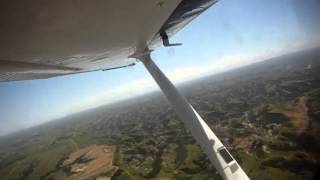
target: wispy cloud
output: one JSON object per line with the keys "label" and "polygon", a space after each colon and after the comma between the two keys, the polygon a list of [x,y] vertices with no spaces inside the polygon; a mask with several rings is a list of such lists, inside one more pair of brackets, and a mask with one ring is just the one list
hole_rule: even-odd
{"label": "wispy cloud", "polygon": [[[240,54],[226,55],[219,59],[210,63],[202,65],[185,67],[181,68],[177,68],[167,73],[168,77],[177,84],[203,77],[223,72],[251,64],[260,61],[277,56],[289,53],[295,51],[300,50],[306,45],[299,43],[301,44],[296,44],[292,45],[292,48],[276,48],[249,54]],[[159,89],[156,84],[152,78],[144,78],[130,81],[125,84],[115,87],[104,92],[99,94],[95,94],[71,106],[61,114],[67,114],[64,112],[74,113],[103,105],[112,103],[137,96],[142,95],[149,92],[155,91]],[[212,57],[205,57],[209,59]]]}

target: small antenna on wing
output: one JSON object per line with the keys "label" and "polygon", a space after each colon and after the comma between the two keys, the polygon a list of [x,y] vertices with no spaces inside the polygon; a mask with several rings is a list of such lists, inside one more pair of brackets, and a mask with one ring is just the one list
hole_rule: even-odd
{"label": "small antenna on wing", "polygon": [[161,30],[160,33],[161,38],[163,42],[163,44],[165,47],[178,46],[182,45],[182,43],[174,43],[170,44],[168,35],[167,34],[164,30]]}

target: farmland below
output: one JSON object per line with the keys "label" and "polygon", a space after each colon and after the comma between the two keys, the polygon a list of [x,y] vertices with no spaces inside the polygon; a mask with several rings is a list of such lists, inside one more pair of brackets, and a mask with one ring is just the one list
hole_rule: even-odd
{"label": "farmland below", "polygon": [[[124,179],[157,179],[161,180],[172,179],[221,179],[191,135],[181,122],[168,102],[160,92],[155,92],[141,97],[102,107],[83,112],[5,137],[0,138],[0,171],[1,179],[15,180],[32,179]],[[291,179],[313,179],[319,171],[320,163],[320,49],[313,49],[267,60],[231,71],[211,76],[181,85],[179,88],[228,149],[251,179]]]}

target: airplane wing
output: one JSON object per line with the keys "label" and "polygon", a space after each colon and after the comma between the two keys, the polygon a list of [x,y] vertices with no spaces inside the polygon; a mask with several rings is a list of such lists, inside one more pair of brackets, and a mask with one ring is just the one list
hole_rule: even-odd
{"label": "airplane wing", "polygon": [[217,0],[105,0],[57,0],[53,1],[33,0],[24,1],[14,0],[5,0],[1,2],[0,11],[0,81],[10,81],[47,78],[64,75],[129,66],[136,60],[129,57],[147,45],[151,48],[155,48],[161,45],[162,41],[161,32],[165,32],[170,37],[182,28],[194,18],[211,6]]}
{"label": "airplane wing", "polygon": [[153,62],[150,56],[150,50],[159,46],[162,42],[164,46],[170,46],[181,45],[177,43],[170,43],[169,38],[217,1],[215,0],[53,0],[30,0],[26,1],[12,0],[2,0],[0,8],[0,81],[36,79],[100,70],[108,70],[133,65],[135,58],[139,59],[145,66],[175,109],[178,115],[208,157],[223,179],[232,180],[238,179],[245,180],[249,179],[243,170],[214,133],[186,99]]}

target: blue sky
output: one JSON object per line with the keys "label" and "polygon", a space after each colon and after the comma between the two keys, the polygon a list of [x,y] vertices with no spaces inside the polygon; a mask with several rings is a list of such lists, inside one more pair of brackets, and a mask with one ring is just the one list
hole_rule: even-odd
{"label": "blue sky", "polygon": [[[184,43],[182,47],[168,48],[159,48],[152,55],[155,61],[166,74],[176,83],[182,82],[239,67],[271,57],[313,47],[319,44],[320,40],[320,11],[319,0],[270,0],[266,1],[256,0],[221,0],[172,38],[172,42]],[[142,94],[158,88],[140,62],[136,66],[128,68],[102,72],[96,72],[60,77],[44,80],[38,80],[0,83],[0,135],[9,133],[55,119],[90,108]]]}

